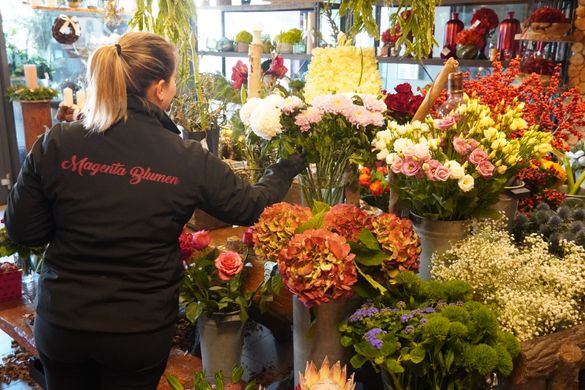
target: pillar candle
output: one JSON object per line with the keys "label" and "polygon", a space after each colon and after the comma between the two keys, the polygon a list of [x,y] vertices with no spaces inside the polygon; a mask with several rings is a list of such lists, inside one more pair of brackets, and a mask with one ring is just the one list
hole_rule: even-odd
{"label": "pillar candle", "polygon": [[30,89],[34,89],[38,87],[37,74],[37,69],[35,64],[27,64],[23,65],[25,77],[26,87]]}
{"label": "pillar candle", "polygon": [[80,111],[84,107],[86,99],[86,95],[85,90],[81,89],[76,94],[76,104],[79,110],[80,108]]}
{"label": "pillar candle", "polygon": [[250,70],[248,78],[248,97],[258,97],[261,85],[262,70],[261,69],[261,58],[263,50],[263,46],[260,39],[262,26],[260,24],[256,24],[253,29],[254,33],[254,40],[249,46],[249,54]]}
{"label": "pillar candle", "polygon": [[73,93],[72,89],[67,87],[63,91],[63,105],[67,106],[72,107],[74,103],[73,102]]}

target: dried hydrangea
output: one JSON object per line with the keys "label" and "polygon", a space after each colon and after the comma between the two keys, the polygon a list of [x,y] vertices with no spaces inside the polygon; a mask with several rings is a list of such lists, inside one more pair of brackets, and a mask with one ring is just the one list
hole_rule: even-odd
{"label": "dried hydrangea", "polygon": [[382,249],[390,254],[389,259],[382,264],[382,269],[388,276],[393,277],[400,271],[401,272],[409,270],[417,272],[419,268],[420,240],[412,227],[412,222],[408,219],[399,217],[393,214],[386,213],[373,218],[371,231],[377,239]]}
{"label": "dried hydrangea", "polygon": [[507,233],[485,224],[479,226],[475,234],[460,242],[442,255],[433,257],[431,274],[435,277],[444,280],[463,280],[471,285],[476,296],[484,302],[497,305],[499,318],[504,328],[514,333],[521,340],[527,340],[579,324],[585,317],[585,305],[583,301],[585,294],[585,249],[571,242],[561,241],[562,255],[556,255],[549,252],[550,244],[537,235],[526,236],[522,246],[517,247]]}
{"label": "dried hydrangea", "polygon": [[365,211],[351,204],[338,204],[331,207],[331,209],[324,215],[324,228],[340,235],[350,242],[354,242],[358,240],[358,236],[362,229],[370,227],[370,217]]}
{"label": "dried hydrangea", "polygon": [[266,208],[261,215],[258,221],[254,226],[253,237],[254,246],[256,254],[270,261],[277,262],[279,253],[292,237],[296,229],[303,223],[307,221],[311,218],[312,214],[309,208],[284,202],[281,202]]}
{"label": "dried hydrangea", "polygon": [[278,260],[278,268],[284,283],[292,294],[296,295],[301,302],[310,307],[351,296],[353,294],[352,287],[357,281],[357,272],[353,260],[355,255],[350,253],[350,246],[342,236],[323,229],[310,229],[293,237],[288,244],[280,253]]}

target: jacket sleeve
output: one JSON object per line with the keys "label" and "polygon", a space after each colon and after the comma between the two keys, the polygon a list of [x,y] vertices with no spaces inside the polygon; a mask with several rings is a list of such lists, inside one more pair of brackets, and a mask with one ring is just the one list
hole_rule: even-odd
{"label": "jacket sleeve", "polygon": [[233,172],[228,165],[210,153],[204,153],[204,183],[201,192],[203,202],[198,207],[209,214],[228,223],[245,226],[255,223],[264,208],[283,199],[291,185],[293,177],[298,173],[295,169],[288,166],[285,161],[274,164],[267,168],[262,178],[253,186]]}
{"label": "jacket sleeve", "polygon": [[39,138],[26,158],[20,172],[16,182],[9,194],[5,216],[5,223],[9,239],[18,244],[28,246],[39,246],[48,243],[54,231],[54,225],[50,203],[43,193],[41,178],[38,172],[38,165],[43,153],[44,146],[48,136],[46,132],[44,137]]}

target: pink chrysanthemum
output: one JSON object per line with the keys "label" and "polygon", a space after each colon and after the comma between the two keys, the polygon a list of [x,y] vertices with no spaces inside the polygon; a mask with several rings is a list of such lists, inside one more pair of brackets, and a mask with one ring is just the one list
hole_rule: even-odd
{"label": "pink chrysanthemum", "polygon": [[370,218],[366,212],[353,205],[347,204],[336,204],[325,214],[324,221],[324,228],[330,231],[338,234],[342,236],[347,240],[351,242],[357,242],[360,231],[365,228],[369,230],[371,223]]}
{"label": "pink chrysanthemum", "polygon": [[291,292],[308,307],[312,307],[324,303],[341,299],[353,295],[352,287],[357,281],[357,272],[353,260],[355,255],[350,253],[350,246],[342,236],[324,229],[314,229],[295,235],[280,253],[278,261],[278,266],[284,283]]}
{"label": "pink chrysanthemum", "polygon": [[310,219],[312,215],[310,208],[283,202],[278,203],[266,208],[261,215],[258,221],[254,226],[253,237],[254,246],[256,254],[268,260],[276,262],[280,251],[288,242],[293,235],[298,226]]}

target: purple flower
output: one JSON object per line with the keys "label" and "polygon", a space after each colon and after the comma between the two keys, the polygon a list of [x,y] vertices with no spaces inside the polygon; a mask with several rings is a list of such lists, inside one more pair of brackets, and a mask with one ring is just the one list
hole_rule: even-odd
{"label": "purple flower", "polygon": [[369,344],[378,349],[381,349],[383,345],[383,341],[378,338],[379,335],[383,335],[388,333],[380,328],[373,328],[364,334],[364,339],[368,341]]}
{"label": "purple flower", "polygon": [[408,334],[413,333],[415,329],[414,326],[410,325],[409,325],[407,326],[406,326],[404,330],[406,334]]}
{"label": "purple flower", "polygon": [[423,309],[423,312],[426,313],[434,313],[435,311],[436,310],[432,307],[427,307]]}
{"label": "purple flower", "polygon": [[355,312],[349,317],[349,321],[352,322],[356,322],[364,318],[368,318],[378,313],[379,311],[377,308],[373,307],[362,307]]}
{"label": "purple flower", "polygon": [[401,315],[401,322],[404,323],[413,318],[413,314],[405,314]]}
{"label": "purple flower", "polygon": [[426,318],[421,318],[420,321],[420,325],[423,326],[428,322],[428,319]]}

